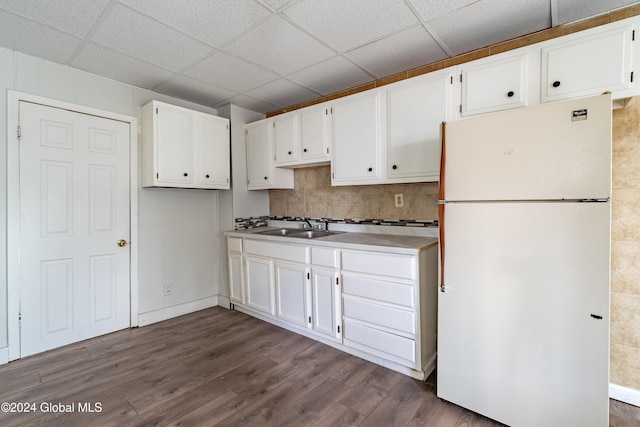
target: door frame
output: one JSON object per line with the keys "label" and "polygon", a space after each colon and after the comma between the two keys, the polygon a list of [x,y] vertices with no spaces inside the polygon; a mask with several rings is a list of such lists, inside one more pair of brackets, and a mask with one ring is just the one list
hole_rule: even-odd
{"label": "door frame", "polygon": [[8,361],[20,359],[20,261],[19,257],[20,245],[20,152],[17,131],[19,120],[19,102],[23,101],[119,121],[128,123],[130,127],[130,162],[129,166],[130,184],[130,201],[129,205],[130,215],[130,267],[129,271],[130,287],[130,327],[138,327],[138,175],[138,118],[130,116],[16,91],[9,90],[7,94],[7,258],[7,303]]}

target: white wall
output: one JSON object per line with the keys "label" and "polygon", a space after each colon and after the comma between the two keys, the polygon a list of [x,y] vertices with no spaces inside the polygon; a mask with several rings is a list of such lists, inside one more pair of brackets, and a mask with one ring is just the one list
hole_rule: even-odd
{"label": "white wall", "polygon": [[[219,290],[218,191],[196,190],[142,189],[138,190],[139,206],[139,310],[142,324],[168,317],[216,301]],[[216,110],[176,99],[27,55],[0,48],[0,225],[0,241],[5,243],[0,248],[0,349],[7,346],[7,268],[6,235],[7,194],[6,187],[7,152],[7,90],[14,90],[118,113],[139,117],[139,107],[148,101],[154,99],[209,113],[216,114]],[[173,295],[164,297],[163,283],[173,283]]]}

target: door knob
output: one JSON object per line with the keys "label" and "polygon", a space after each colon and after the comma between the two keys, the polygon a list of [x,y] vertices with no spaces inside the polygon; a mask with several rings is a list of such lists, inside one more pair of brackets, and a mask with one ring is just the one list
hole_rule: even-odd
{"label": "door knob", "polygon": [[122,239],[120,239],[117,243],[117,245],[120,247],[122,247],[126,246],[127,242],[126,240]]}

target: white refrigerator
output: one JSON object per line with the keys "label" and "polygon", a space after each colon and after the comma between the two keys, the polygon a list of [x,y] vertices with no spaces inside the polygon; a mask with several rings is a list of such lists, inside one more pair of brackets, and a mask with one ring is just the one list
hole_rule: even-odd
{"label": "white refrigerator", "polygon": [[608,426],[611,149],[612,115],[610,94],[488,115],[443,125],[443,155],[440,186],[441,280],[438,305],[438,341],[437,396],[511,426],[551,427],[556,426]]}

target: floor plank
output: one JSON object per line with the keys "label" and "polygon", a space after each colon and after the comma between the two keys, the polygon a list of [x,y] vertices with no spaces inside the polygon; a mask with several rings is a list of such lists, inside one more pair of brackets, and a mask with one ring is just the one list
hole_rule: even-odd
{"label": "floor plank", "polygon": [[[117,332],[29,357],[0,366],[0,395],[3,402],[36,403],[38,410],[28,413],[0,412],[0,426],[146,426],[151,425],[174,426],[371,426],[498,427],[503,425],[436,397],[436,374],[421,382],[320,343],[235,311],[215,307],[152,325]],[[640,426],[640,408],[611,400],[610,405],[610,427]],[[50,403],[75,404],[73,412],[45,412],[39,407]],[[101,405],[101,412],[79,411],[79,404]]]}

